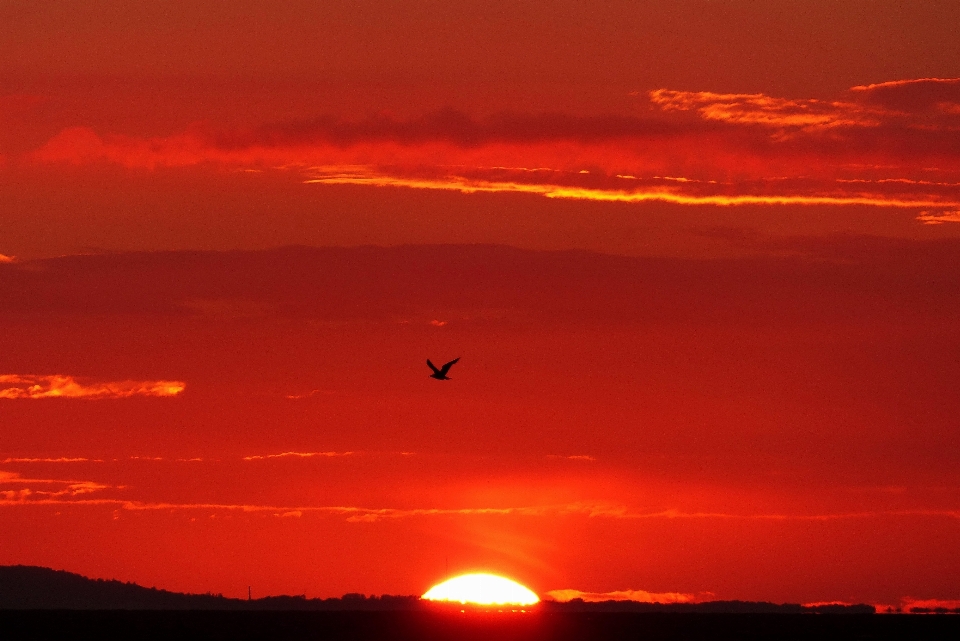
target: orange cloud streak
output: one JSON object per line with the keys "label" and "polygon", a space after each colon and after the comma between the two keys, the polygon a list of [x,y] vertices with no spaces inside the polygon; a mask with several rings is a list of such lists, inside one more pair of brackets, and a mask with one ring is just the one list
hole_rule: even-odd
{"label": "orange cloud streak", "polygon": [[0,463],[63,463],[86,462],[103,462],[103,459],[91,459],[83,457],[59,457],[53,458],[31,457],[10,457],[0,461]]}
{"label": "orange cloud streak", "polygon": [[924,211],[915,219],[927,225],[936,225],[953,222],[960,223],[960,211],[947,211],[937,214]]}
{"label": "orange cloud streak", "polygon": [[79,398],[86,399],[114,399],[138,396],[170,397],[180,394],[185,388],[185,382],[164,380],[152,381],[125,381],[81,383],[71,376],[59,375],[40,376],[36,375],[0,375],[0,386],[7,385],[9,387],[0,387],[0,398],[13,399]]}
{"label": "orange cloud streak", "polygon": [[724,206],[747,205],[854,205],[897,208],[959,207],[960,201],[899,198],[854,195],[846,196],[816,195],[765,195],[753,194],[731,195],[695,195],[661,189],[616,190],[573,187],[544,183],[539,184],[471,179],[453,175],[442,178],[409,178],[372,172],[364,174],[351,167],[352,171],[334,172],[324,176],[305,180],[306,184],[327,184],[360,185],[458,191],[462,193],[491,192],[508,192],[534,194],[551,198],[633,203],[656,201],[685,205],[707,205]]}

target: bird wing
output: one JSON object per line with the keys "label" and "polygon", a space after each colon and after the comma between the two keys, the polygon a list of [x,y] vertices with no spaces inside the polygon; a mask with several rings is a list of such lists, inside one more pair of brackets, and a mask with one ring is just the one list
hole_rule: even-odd
{"label": "bird wing", "polygon": [[441,370],[439,370],[428,358],[427,360],[427,365],[432,369],[435,374],[441,374]]}
{"label": "bird wing", "polygon": [[444,375],[448,372],[452,365],[456,364],[460,359],[459,357],[443,365],[440,371],[440,375]]}

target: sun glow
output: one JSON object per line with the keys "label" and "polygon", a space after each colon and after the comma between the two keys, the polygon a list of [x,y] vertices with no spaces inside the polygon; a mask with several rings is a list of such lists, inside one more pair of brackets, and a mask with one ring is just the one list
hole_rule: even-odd
{"label": "sun glow", "polygon": [[506,578],[486,573],[473,573],[452,578],[433,587],[421,596],[425,600],[458,602],[462,604],[493,605],[509,604],[514,605],[531,605],[539,602],[538,596],[532,591],[516,582]]}

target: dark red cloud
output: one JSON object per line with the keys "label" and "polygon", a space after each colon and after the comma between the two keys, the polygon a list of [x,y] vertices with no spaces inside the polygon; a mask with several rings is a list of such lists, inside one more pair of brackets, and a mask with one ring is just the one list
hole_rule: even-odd
{"label": "dark red cloud", "polygon": [[461,111],[446,109],[410,119],[400,119],[384,114],[357,120],[329,117],[318,118],[313,120],[266,126],[247,131],[209,133],[210,143],[218,148],[229,149],[263,146],[292,146],[315,143],[328,143],[340,146],[348,146],[366,142],[393,142],[406,145],[440,142],[466,147],[503,143],[514,144],[530,144],[567,141],[587,144],[615,140],[637,140],[671,138],[696,132],[707,132],[717,128],[708,124],[683,124],[663,118],[626,116],[622,115],[586,116],[558,113],[527,114],[519,113],[500,113],[476,119]]}
{"label": "dark red cloud", "polygon": [[854,87],[850,91],[858,101],[908,113],[932,111],[940,111],[956,115],[958,106],[960,106],[960,78],[925,78],[921,79],[893,81]]}
{"label": "dark red cloud", "polygon": [[[36,162],[84,164],[116,163],[132,168],[199,165],[246,169],[282,166],[304,172],[309,182],[444,190],[531,193],[557,198],[634,202],[655,200],[694,205],[787,204],[863,205],[912,209],[950,221],[942,212],[960,209],[960,103],[951,102],[954,80],[903,82],[851,90],[852,100],[783,99],[764,95],[657,90],[650,93],[647,116],[582,116],[554,113],[504,113],[476,117],[450,109],[405,119],[382,114],[353,120],[334,116],[244,128],[198,124],[178,135],[147,138],[98,133],[86,126],[64,129],[30,157]],[[895,109],[874,99],[891,91],[914,110]],[[937,102],[931,103],[931,84],[937,92]]]}

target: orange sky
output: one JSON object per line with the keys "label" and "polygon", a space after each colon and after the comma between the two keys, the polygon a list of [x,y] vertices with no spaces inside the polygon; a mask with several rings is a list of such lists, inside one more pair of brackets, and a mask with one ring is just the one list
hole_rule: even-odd
{"label": "orange sky", "polygon": [[[957,421],[960,213],[960,12],[954,4],[697,2],[609,2],[601,9],[577,3],[293,2],[267,11],[257,3],[5,3],[0,10],[0,527],[0,562],[37,564],[179,590],[269,594],[420,593],[450,570],[504,572],[536,590],[806,602],[960,599],[960,488]],[[458,357],[449,382],[431,381],[424,361]]]}

